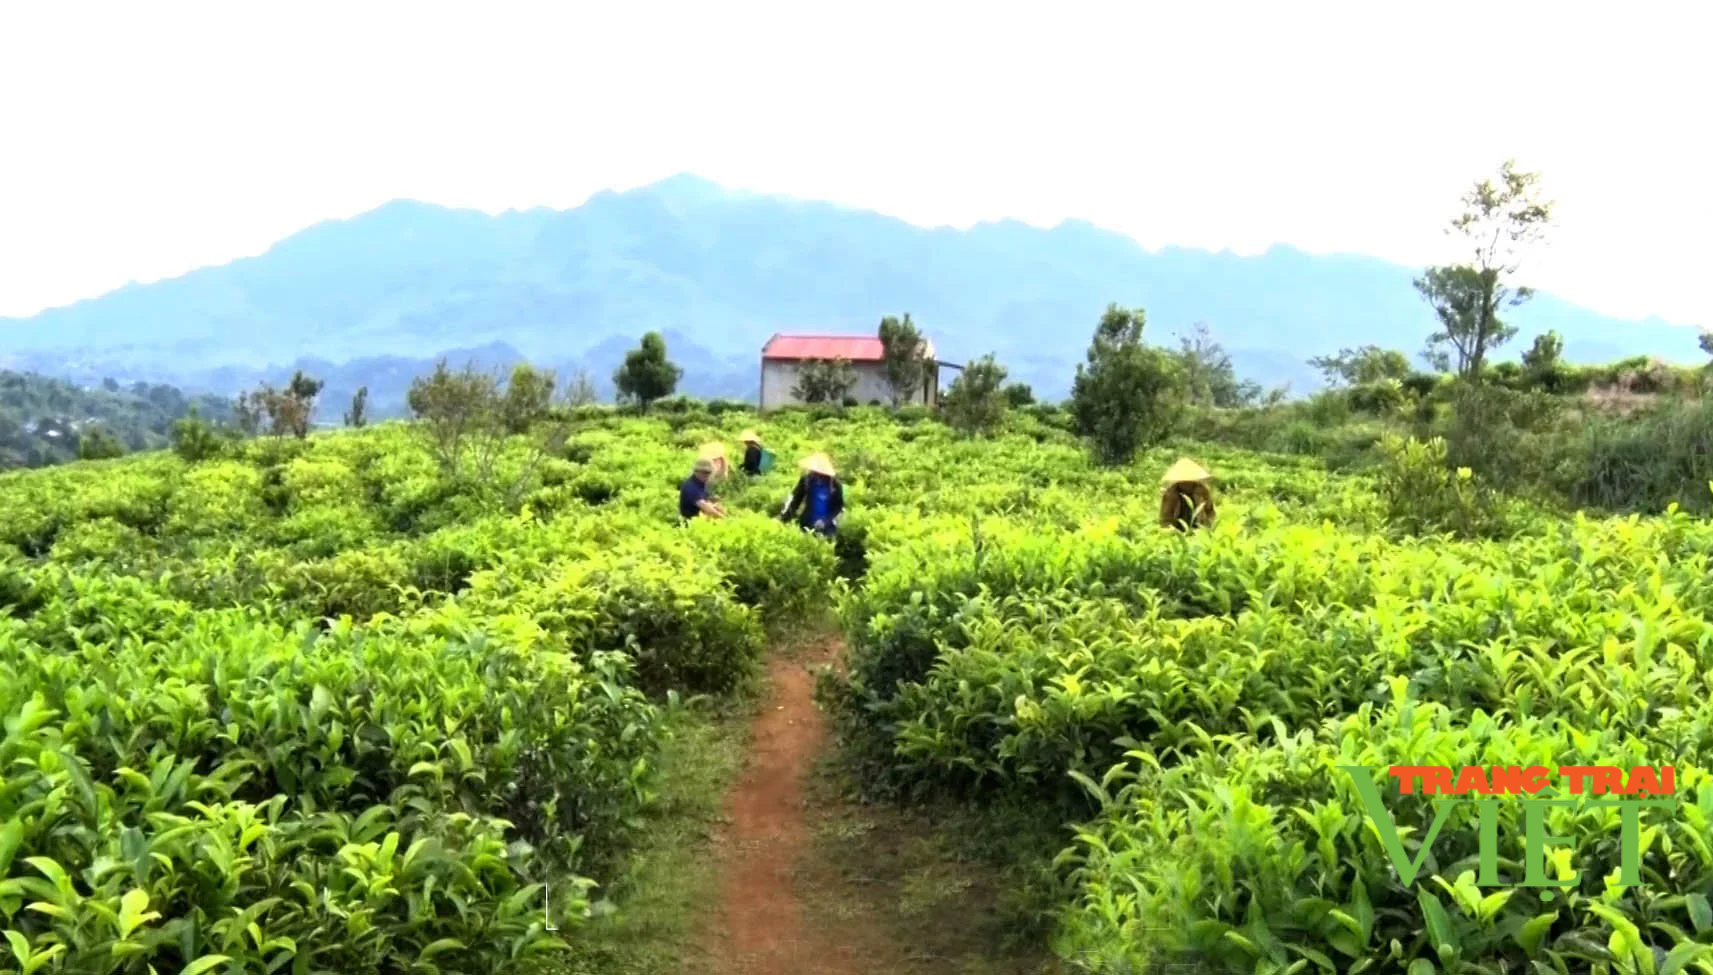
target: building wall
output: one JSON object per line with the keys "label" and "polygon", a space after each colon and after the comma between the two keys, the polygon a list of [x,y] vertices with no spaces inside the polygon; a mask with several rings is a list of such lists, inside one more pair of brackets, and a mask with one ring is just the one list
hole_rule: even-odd
{"label": "building wall", "polygon": [[[766,408],[795,404],[800,402],[790,394],[798,379],[798,372],[802,362],[787,360],[762,360],[761,407]],[[874,399],[890,406],[892,391],[886,379],[883,363],[852,363],[852,369],[858,379],[850,394],[864,406]],[[921,390],[909,401],[917,403],[930,403],[934,401]]]}

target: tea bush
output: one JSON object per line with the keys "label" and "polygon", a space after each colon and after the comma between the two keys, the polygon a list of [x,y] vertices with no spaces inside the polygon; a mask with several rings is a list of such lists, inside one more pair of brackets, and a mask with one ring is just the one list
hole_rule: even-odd
{"label": "tea bush", "polygon": [[[418,432],[396,422],[335,435],[233,444],[190,462],[170,452],[0,476],[0,729],[0,971],[506,971],[577,938],[657,791],[657,753],[680,695],[730,692],[754,672],[769,631],[833,601],[849,648],[843,675],[821,681],[841,741],[870,791],[900,797],[938,793],[1038,812],[1068,838],[1055,875],[1054,947],[1076,971],[1119,973],[1177,961],[1226,972],[1713,973],[1700,947],[1713,939],[1713,786],[1709,785],[1713,528],[1682,511],[1625,519],[1556,514],[1459,476],[1434,442],[1379,441],[1380,423],[1328,432],[1313,424],[1349,414],[1348,398],[1328,395],[1297,411],[1288,431],[1236,412],[1216,422],[1252,446],[1348,455],[1348,473],[1315,459],[1188,444],[1159,447],[1114,470],[1093,467],[1055,407],[1016,410],[993,439],[962,441],[927,412],[838,407],[754,415],[672,400],[645,417],[579,406],[566,447],[538,463],[521,436],[498,454],[492,482],[444,476]],[[1619,856],[1610,811],[1552,812],[1554,871],[1581,879],[1559,899],[1476,888],[1470,871],[1479,825],[1466,810],[1450,816],[1414,885],[1402,885],[1338,765],[1562,763],[1676,765],[1679,809],[1643,814],[1645,889],[1608,886]],[[715,484],[732,518],[680,524],[674,494],[698,443],[754,426],[783,462],[767,475]],[[832,545],[776,521],[802,454],[832,453],[849,510]],[[1158,475],[1181,451],[1214,471],[1219,521],[1187,536],[1158,527]],[[1614,490],[1635,451],[1610,449],[1595,493]],[[1503,870],[1519,858],[1516,808],[1500,811]],[[1395,817],[1419,832],[1429,814],[1406,801]],[[1701,427],[1685,424],[1680,456],[1694,456]]]}
{"label": "tea bush", "polygon": [[[933,513],[911,525],[882,523],[863,585],[840,602],[850,649],[847,675],[822,681],[842,741],[871,790],[904,797],[935,792],[1013,808],[1019,799],[1075,829],[1058,869],[1071,894],[1057,914],[1054,948],[1076,971],[1131,974],[1177,963],[1234,972],[1713,972],[1713,785],[1707,778],[1713,723],[1704,706],[1713,659],[1712,527],[1675,510],[1652,518],[1561,517],[1502,496],[1446,466],[1443,443],[1393,441],[1374,475],[1338,476],[1200,451],[1221,489],[1220,522],[1186,537],[1154,527],[1149,494],[1076,471],[1077,502],[1030,494],[1011,512],[972,520]],[[1616,811],[1552,811],[1547,833],[1570,838],[1550,855],[1555,876],[1581,878],[1549,903],[1535,889],[1498,890],[1475,885],[1478,822],[1472,809],[1449,817],[1412,886],[1402,884],[1340,766],[1581,764],[1676,766],[1678,809],[1642,813],[1644,888],[1619,888]],[[1520,808],[1500,805],[1498,863],[1513,880],[1522,860]],[[1422,836],[1433,811],[1405,801],[1394,812],[1404,836]]]}
{"label": "tea bush", "polygon": [[[0,476],[0,918],[7,933],[0,970],[136,972],[181,971],[498,972],[578,937],[600,880],[616,872],[656,791],[656,756],[678,694],[731,691],[749,675],[766,639],[764,623],[788,623],[826,597],[835,572],[833,549],[752,509],[727,526],[678,526],[671,490],[689,457],[659,446],[666,423],[579,411],[581,463],[527,461],[524,437],[506,446],[494,469],[516,495],[442,474],[417,431],[389,423],[348,434],[227,444],[187,460],[169,453]],[[790,489],[790,472],[763,479],[767,496]]]}

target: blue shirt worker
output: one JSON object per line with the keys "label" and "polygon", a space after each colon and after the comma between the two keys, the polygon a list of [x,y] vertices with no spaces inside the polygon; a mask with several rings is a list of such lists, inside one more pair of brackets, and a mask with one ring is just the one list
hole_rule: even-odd
{"label": "blue shirt worker", "polygon": [[724,509],[709,494],[708,482],[714,471],[714,463],[706,458],[698,458],[694,463],[692,475],[681,484],[679,507],[681,517],[686,519],[695,518],[698,514],[717,519],[725,517]]}
{"label": "blue shirt worker", "polygon": [[844,509],[842,486],[835,476],[831,460],[823,453],[816,453],[802,462],[805,472],[800,478],[781,515],[782,520],[789,521],[795,515],[800,526],[829,538],[835,534],[837,522]]}

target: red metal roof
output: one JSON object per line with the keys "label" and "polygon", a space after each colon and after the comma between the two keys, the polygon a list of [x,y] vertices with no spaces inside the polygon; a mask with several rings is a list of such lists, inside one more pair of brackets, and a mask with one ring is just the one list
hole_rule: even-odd
{"label": "red metal roof", "polygon": [[[762,358],[774,360],[835,359],[842,358],[852,362],[878,362],[884,359],[884,349],[879,337],[870,335],[791,335],[775,334],[762,349]],[[927,355],[933,356],[932,344],[925,342]]]}
{"label": "red metal roof", "polygon": [[790,360],[843,358],[850,361],[882,361],[884,347],[877,336],[806,335],[776,335],[762,348],[763,359],[785,359]]}

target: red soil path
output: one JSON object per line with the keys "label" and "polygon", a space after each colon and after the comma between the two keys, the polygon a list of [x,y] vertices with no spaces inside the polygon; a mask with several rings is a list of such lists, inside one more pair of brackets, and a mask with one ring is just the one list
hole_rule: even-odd
{"label": "red soil path", "polygon": [[805,807],[804,781],[826,740],[825,722],[813,699],[814,678],[809,667],[834,663],[843,645],[831,638],[792,660],[778,655],[769,664],[763,705],[753,724],[748,766],[726,802],[729,827],[716,846],[722,862],[721,897],[705,939],[707,966],[695,969],[722,975],[863,975],[869,968],[857,960],[874,956],[873,936],[857,927],[840,925],[835,931],[809,925],[798,889],[799,865],[811,842]]}

